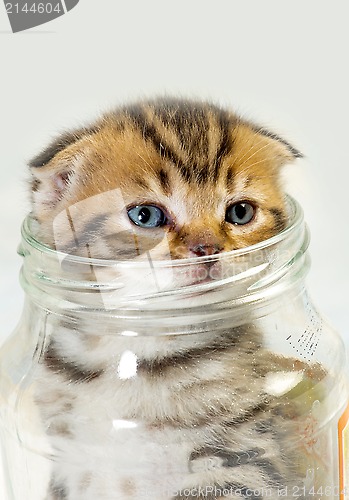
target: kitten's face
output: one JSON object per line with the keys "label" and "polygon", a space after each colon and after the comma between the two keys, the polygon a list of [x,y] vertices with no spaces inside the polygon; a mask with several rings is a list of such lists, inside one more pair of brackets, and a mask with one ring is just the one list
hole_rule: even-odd
{"label": "kitten's face", "polygon": [[41,225],[40,239],[57,249],[95,258],[128,259],[140,259],[151,252],[152,259],[177,259],[215,254],[248,246],[271,237],[284,227],[286,220],[284,194],[279,182],[280,166],[300,155],[282,139],[239,119],[234,115],[210,105],[178,101],[159,101],[126,108],[107,115],[92,127],[62,137],[32,162],[33,184],[33,213]]}

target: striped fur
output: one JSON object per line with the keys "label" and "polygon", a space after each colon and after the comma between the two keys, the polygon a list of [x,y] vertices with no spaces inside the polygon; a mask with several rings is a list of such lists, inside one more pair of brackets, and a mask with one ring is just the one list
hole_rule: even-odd
{"label": "striped fur", "polygon": [[[248,498],[252,491],[269,491],[272,498],[277,498],[280,490],[288,486],[301,485],[301,472],[295,469],[295,450],[287,444],[287,438],[296,433],[295,425],[285,412],[285,402],[266,393],[266,375],[291,369],[291,361],[273,356],[262,348],[260,334],[247,326],[217,333],[179,336],[173,339],[147,337],[121,338],[106,329],[102,338],[86,339],[83,332],[57,325],[37,376],[39,386],[36,397],[49,438],[59,458],[54,465],[50,499],[84,500],[101,499],[180,499],[196,497],[185,495],[185,491],[201,489],[206,495],[198,498],[220,498],[211,494],[211,490],[232,490],[230,498]],[[127,353],[132,353],[136,362],[133,372],[121,373],[122,359]],[[88,343],[95,346],[85,357]],[[294,418],[296,409],[288,408]]]}
{"label": "striped fur", "polygon": [[[33,180],[33,213],[41,225],[40,238],[51,246],[84,255],[88,238],[90,255],[96,257],[133,259],[156,247],[157,258],[169,257],[174,259],[192,256],[189,248],[210,240],[222,251],[245,247],[270,237],[284,227],[286,219],[284,195],[279,179],[280,166],[302,155],[280,137],[242,119],[230,112],[208,103],[172,100],[138,103],[119,109],[104,116],[92,126],[64,135],[49,146],[30,163]],[[131,225],[125,213],[125,207],[145,203],[154,204],[163,209],[168,218],[167,226],[149,231]],[[252,223],[242,227],[235,226],[224,219],[228,204],[248,200],[256,208],[256,215]],[[121,200],[118,206],[110,199],[114,191],[119,193]]]}

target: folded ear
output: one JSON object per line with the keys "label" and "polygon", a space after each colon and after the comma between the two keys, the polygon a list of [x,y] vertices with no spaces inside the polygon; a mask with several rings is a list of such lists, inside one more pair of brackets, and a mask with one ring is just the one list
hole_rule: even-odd
{"label": "folded ear", "polygon": [[58,205],[60,201],[69,196],[74,190],[74,184],[81,168],[89,137],[98,131],[96,128],[84,128],[71,132],[62,134],[52,142],[39,154],[28,163],[32,174],[32,198],[34,215],[38,216],[42,212],[54,209]]}
{"label": "folded ear", "polygon": [[236,150],[240,152],[238,160],[242,167],[258,168],[260,167],[272,169],[268,171],[277,175],[280,171],[280,167],[297,159],[303,157],[302,153],[285,140],[278,135],[262,127],[259,127],[252,123],[248,122],[241,122],[235,133],[234,141]]}
{"label": "folded ear", "polygon": [[287,141],[278,135],[262,127],[254,127],[254,130],[259,134],[270,140],[270,145],[275,151],[276,157],[280,160],[280,167],[285,163],[292,161],[298,158],[303,158],[303,154],[297,149],[293,146]]}

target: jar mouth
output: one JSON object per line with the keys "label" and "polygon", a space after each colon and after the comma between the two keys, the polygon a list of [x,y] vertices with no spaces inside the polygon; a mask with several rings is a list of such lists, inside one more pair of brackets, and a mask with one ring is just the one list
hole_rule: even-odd
{"label": "jar mouth", "polygon": [[22,285],[32,296],[36,293],[39,304],[60,299],[60,304],[70,308],[82,307],[86,310],[131,310],[162,309],[173,310],[195,308],[203,310],[207,307],[212,308],[213,304],[230,309],[235,306],[265,299],[273,293],[278,293],[297,279],[302,278],[307,270],[305,253],[309,242],[309,237],[300,205],[292,198],[288,196],[287,201],[289,217],[287,226],[273,237],[251,246],[214,255],[170,260],[152,260],[151,255],[141,261],[96,259],[64,253],[48,247],[35,238],[35,221],[29,216],[25,219],[22,229],[22,241],[19,252],[24,258],[21,276]]}
{"label": "jar mouth", "polygon": [[[35,238],[33,228],[35,221],[29,213],[23,222],[21,232],[23,241],[32,248],[38,251],[43,255],[54,256],[61,261],[68,259],[71,263],[76,262],[90,266],[101,266],[105,267],[118,265],[123,267],[138,268],[142,268],[145,261],[126,260],[118,259],[104,259],[74,255],[65,253],[54,249],[46,245]],[[304,222],[304,216],[302,208],[295,199],[287,194],[288,222],[285,228],[272,237],[249,246],[220,253],[219,259],[233,259],[270,248],[287,239],[290,233],[294,233]],[[217,254],[212,255],[175,259],[156,259],[156,268],[178,267],[209,263],[217,260]],[[20,255],[25,256],[25,251],[22,244],[18,251]]]}

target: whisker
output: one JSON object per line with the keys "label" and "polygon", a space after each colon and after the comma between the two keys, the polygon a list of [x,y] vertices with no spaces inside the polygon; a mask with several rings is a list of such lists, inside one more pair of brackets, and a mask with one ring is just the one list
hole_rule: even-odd
{"label": "whisker", "polygon": [[242,154],[242,156],[237,157],[236,160],[240,162],[241,161],[250,153],[253,149],[254,148],[260,144],[264,142],[264,141],[262,138],[258,141],[257,141],[251,145],[249,149]]}
{"label": "whisker", "polygon": [[266,148],[269,147],[269,144],[266,144],[260,148],[253,153],[247,158],[244,161],[239,167],[240,167],[244,166],[247,162],[257,154]]}
{"label": "whisker", "polygon": [[264,158],[251,164],[247,166],[243,169],[240,171],[243,173],[247,171],[249,169],[253,167],[258,164],[265,162],[267,160]]}
{"label": "whisker", "polygon": [[[137,156],[138,156],[151,168],[152,168],[150,164],[146,161],[144,157],[142,156],[137,152],[136,151]],[[149,158],[150,160],[150,157]]]}

